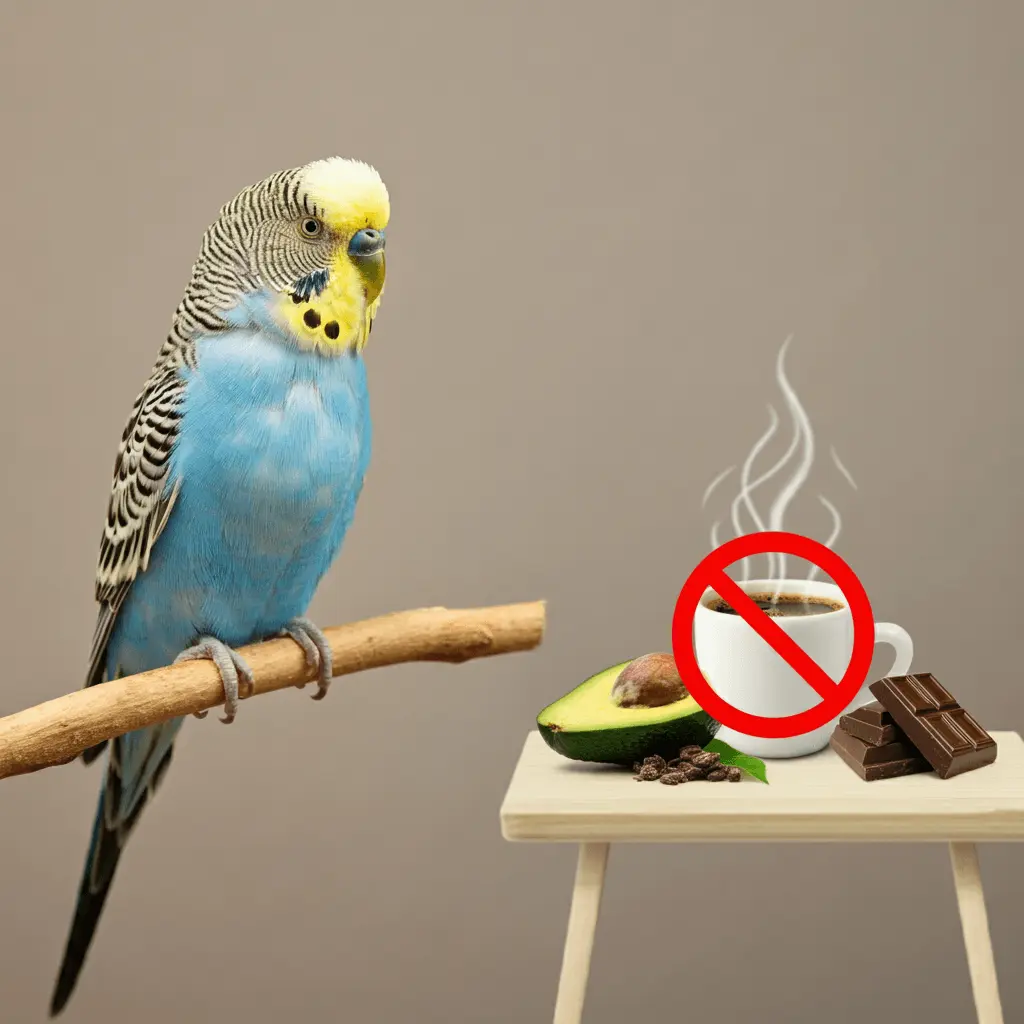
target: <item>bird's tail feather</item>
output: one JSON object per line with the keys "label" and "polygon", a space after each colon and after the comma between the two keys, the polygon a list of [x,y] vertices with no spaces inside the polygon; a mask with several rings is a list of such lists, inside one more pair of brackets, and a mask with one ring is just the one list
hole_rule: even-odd
{"label": "bird's tail feather", "polygon": [[[166,773],[173,755],[173,739],[180,725],[180,719],[118,738],[113,741],[104,784],[101,789],[87,855],[79,887],[75,910],[50,1007],[50,1017],[58,1015],[67,1004],[81,972],[113,879],[126,840]],[[122,778],[127,746],[133,742],[137,749],[140,742],[145,746],[142,763],[136,767],[141,784],[132,785],[129,794],[124,793],[133,780]]]}
{"label": "bird's tail feather", "polygon": [[73,991],[82,968],[114,876],[121,852],[117,832],[106,829],[103,822],[106,786],[101,792],[94,822],[90,845],[78,892],[77,902],[60,969],[50,1004],[50,1017],[56,1016],[63,1010]]}

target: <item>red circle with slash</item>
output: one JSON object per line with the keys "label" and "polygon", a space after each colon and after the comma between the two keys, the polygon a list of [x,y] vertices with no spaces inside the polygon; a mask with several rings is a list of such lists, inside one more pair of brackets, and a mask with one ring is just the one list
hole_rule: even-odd
{"label": "red circle with slash", "polygon": [[[673,654],[681,679],[703,710],[721,723],[747,735],[766,738],[786,738],[802,735],[826,724],[844,712],[863,684],[870,667],[874,646],[874,618],[866,592],[850,566],[825,545],[798,534],[780,531],[766,531],[741,536],[720,546],[700,562],[683,585],[677,600],[672,625]],[[765,614],[725,572],[730,565],[746,557],[773,552],[788,554],[805,559],[825,571],[842,591],[853,617],[854,641],[850,663],[842,679],[837,684],[772,618]],[[759,716],[742,711],[719,696],[699,668],[693,646],[693,621],[701,598],[708,587],[723,599],[787,662],[822,699],[819,704],[795,715],[780,717]]]}

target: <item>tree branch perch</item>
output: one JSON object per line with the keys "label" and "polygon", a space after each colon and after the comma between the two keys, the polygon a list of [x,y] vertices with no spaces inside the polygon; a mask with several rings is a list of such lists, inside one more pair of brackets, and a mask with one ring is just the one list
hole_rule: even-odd
{"label": "tree branch perch", "polygon": [[[0,719],[0,779],[71,762],[89,746],[136,729],[223,705],[223,690],[218,672],[211,661],[191,661],[126,677],[76,691]],[[333,651],[333,676],[413,661],[463,662],[471,659],[533,649],[542,641],[545,625],[545,604],[537,602],[469,609],[426,608],[394,613],[324,630]],[[284,637],[240,648],[256,679],[253,696],[312,682],[316,678],[297,643]]]}

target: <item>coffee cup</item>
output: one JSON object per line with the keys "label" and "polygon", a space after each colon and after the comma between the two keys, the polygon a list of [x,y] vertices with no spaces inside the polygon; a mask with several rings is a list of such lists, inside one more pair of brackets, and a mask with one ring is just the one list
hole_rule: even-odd
{"label": "coffee cup", "polygon": [[[744,619],[733,611],[710,587],[703,594],[695,612],[693,627],[694,652],[698,665],[717,695],[741,711],[764,717],[790,717],[820,704],[821,697]],[[854,630],[852,614],[840,588],[834,584],[817,580],[752,581],[737,584],[773,619],[836,684],[846,672],[853,652]],[[846,708],[825,725],[795,737],[771,738],[748,736],[723,725],[717,736],[742,752],[763,758],[789,758],[813,753],[825,747],[840,715],[874,701],[866,682]],[[901,627],[891,623],[875,623],[874,642],[890,644],[895,650],[895,660],[886,675],[908,674],[913,654],[912,637]]]}

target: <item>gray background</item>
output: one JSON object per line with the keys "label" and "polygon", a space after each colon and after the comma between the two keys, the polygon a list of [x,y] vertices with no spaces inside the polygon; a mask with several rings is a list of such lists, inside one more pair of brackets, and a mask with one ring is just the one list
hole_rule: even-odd
{"label": "gray background", "polygon": [[[549,599],[550,633],[539,652],[460,667],[398,667],[340,682],[323,705],[293,692],[245,704],[238,724],[188,723],[170,778],[129,847],[68,1021],[530,1022],[550,1020],[575,857],[574,848],[505,844],[497,807],[536,711],[597,668],[667,644],[671,607],[687,572],[707,550],[711,515],[699,498],[714,473],[743,457],[765,425],[777,347],[792,332],[789,367],[824,450],[833,442],[860,485],[854,493],[821,458],[820,485],[845,514],[839,552],[859,570],[880,618],[897,619],[915,635],[919,668],[936,670],[989,728],[1024,726],[1019,647],[1022,213],[1020,4],[989,2],[747,2],[495,5],[318,3],[6,4],[0,15],[3,354],[5,664],[0,711],[7,713],[78,687],[93,623],[92,574],[113,456],[124,419],[166,332],[204,228],[231,194],[272,171],[335,152],[377,164],[393,193],[388,290],[368,354],[376,431],[375,459],[347,547],[312,608],[324,625],[417,605]],[[587,1024],[635,1018],[832,1022],[971,1019],[970,991],[945,848],[751,845],[614,849],[590,988]],[[75,765],[0,784],[0,1018],[18,1024],[42,1019],[71,911],[100,774]],[[1023,1014],[1021,850],[981,851],[1007,1020]],[[812,485],[785,524],[820,536],[827,525]]]}

